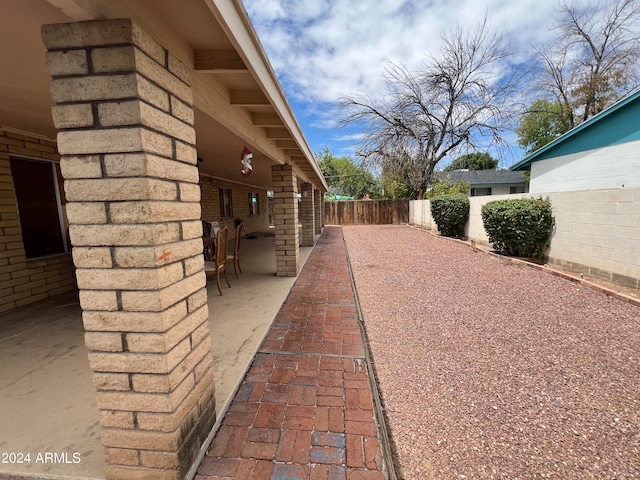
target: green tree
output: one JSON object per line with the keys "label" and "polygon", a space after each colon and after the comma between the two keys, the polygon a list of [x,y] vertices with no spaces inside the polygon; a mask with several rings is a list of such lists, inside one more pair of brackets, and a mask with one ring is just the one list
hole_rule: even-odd
{"label": "green tree", "polygon": [[490,154],[483,152],[476,152],[474,153],[466,154],[459,157],[452,161],[453,162],[444,169],[445,171],[466,170],[495,170],[499,163],[497,159],[492,158]]}
{"label": "green tree", "polygon": [[426,195],[427,199],[431,199],[445,195],[463,194],[468,197],[470,191],[470,187],[469,183],[462,181],[454,182],[448,174],[446,179],[434,178]]}
{"label": "green tree", "polygon": [[338,157],[325,146],[321,152],[316,153],[318,164],[329,186],[335,188],[345,195],[352,196],[357,199],[361,199],[367,194],[372,198],[376,198],[380,197],[380,188],[376,180],[371,173],[361,164],[357,164],[351,157],[347,156]]}
{"label": "green tree", "polygon": [[522,118],[516,130],[519,145],[524,149],[526,154],[530,153],[537,150],[553,140],[567,131],[569,127],[569,123],[563,115],[563,111],[560,104],[556,101],[551,101],[547,99],[538,99],[531,104]]}

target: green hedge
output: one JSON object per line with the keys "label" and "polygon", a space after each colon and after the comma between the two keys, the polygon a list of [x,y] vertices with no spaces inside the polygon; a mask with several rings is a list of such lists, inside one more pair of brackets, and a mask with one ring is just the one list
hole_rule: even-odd
{"label": "green hedge", "polygon": [[464,237],[465,226],[469,218],[469,213],[470,205],[468,197],[463,194],[446,194],[434,198],[430,200],[431,213],[441,235],[449,237],[460,238]]}
{"label": "green hedge", "polygon": [[490,202],[484,205],[481,212],[484,227],[489,240],[497,252],[510,256],[533,257],[542,257],[554,223],[550,201],[540,198],[522,198],[516,199],[501,200]]}

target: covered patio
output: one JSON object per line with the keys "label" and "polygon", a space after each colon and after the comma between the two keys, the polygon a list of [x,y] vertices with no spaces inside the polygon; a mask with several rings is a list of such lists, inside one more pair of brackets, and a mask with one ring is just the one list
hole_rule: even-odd
{"label": "covered patio", "polygon": [[[234,0],[147,1],[75,0],[9,0],[3,3],[4,26],[0,31],[0,327],[3,362],[0,368],[2,427],[0,445],[5,452],[51,453],[50,461],[38,463],[41,474],[50,474],[69,465],[89,478],[178,480],[185,478],[200,456],[236,379],[284,297],[322,228],[322,197],[328,188],[241,2]],[[221,298],[204,273],[203,221],[228,226],[232,242],[238,219],[256,239],[243,241],[242,263],[248,270]],[[258,260],[261,242],[268,243],[266,264]],[[270,237],[259,235],[273,223]],[[10,469],[23,468],[12,460]]]}
{"label": "covered patio", "polygon": [[[8,312],[0,324],[0,423],[2,427],[0,451],[31,452],[31,461],[22,463],[0,463],[0,476],[13,474],[39,478],[44,475],[65,478],[104,478],[104,460],[95,394],[84,341],[84,333],[77,293],[73,292]],[[218,417],[222,417],[258,346],[293,285],[295,278],[274,276],[275,262],[275,231],[271,228],[256,233],[255,238],[241,240],[241,259],[243,272],[238,279],[231,273],[231,288],[223,287],[223,296],[219,295],[213,278],[207,281],[210,332],[212,342],[215,394]],[[35,452],[68,453],[62,462],[36,462]],[[301,264],[306,262],[312,247],[301,247]],[[74,463],[73,454],[77,452],[79,461]]]}

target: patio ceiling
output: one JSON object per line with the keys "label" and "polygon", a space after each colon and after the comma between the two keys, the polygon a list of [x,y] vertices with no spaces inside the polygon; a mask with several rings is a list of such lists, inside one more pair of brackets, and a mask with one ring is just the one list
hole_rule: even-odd
{"label": "patio ceiling", "polygon": [[[308,145],[246,14],[239,0],[63,0],[3,0],[3,27],[0,31],[0,126],[55,139],[56,132],[51,117],[50,79],[45,64],[45,50],[41,40],[40,29],[42,24],[112,18],[131,18],[187,64],[193,67],[193,87],[198,156],[204,160],[200,165],[201,172],[212,176],[268,189],[271,185],[271,164],[293,164],[297,175],[302,181],[314,183],[316,188],[326,191],[327,187]],[[244,145],[252,151],[254,171],[246,181],[240,176],[240,157]]]}

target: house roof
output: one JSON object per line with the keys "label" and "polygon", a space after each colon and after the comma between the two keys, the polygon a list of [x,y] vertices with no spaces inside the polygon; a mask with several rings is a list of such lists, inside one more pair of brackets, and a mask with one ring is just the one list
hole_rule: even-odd
{"label": "house roof", "polygon": [[603,111],[562,135],[546,145],[525,157],[519,162],[511,166],[509,170],[529,170],[532,162],[539,161],[575,153],[628,142],[635,140],[640,140],[640,88]]}
{"label": "house roof", "polygon": [[472,187],[479,185],[486,185],[507,184],[511,185],[520,184],[525,184],[526,180],[523,176],[522,172],[518,172],[502,169],[500,170],[467,170],[445,171],[435,172],[435,177],[439,179],[444,180],[450,177],[451,181],[456,182],[463,181],[467,183]]}
{"label": "house roof", "polygon": [[[57,133],[52,121],[50,83],[40,29],[43,24],[89,20],[130,18],[191,68],[194,115],[198,156],[204,159],[199,168],[202,174],[268,189],[272,187],[271,165],[291,163],[298,178],[326,192],[328,187],[246,12],[240,0],[166,0],[117,2],[110,0],[11,0],[3,3],[3,13],[6,23],[0,31],[0,127],[54,140]],[[246,181],[241,176],[241,152],[246,145],[253,154],[253,173]]]}

